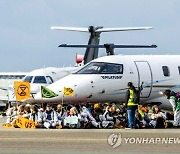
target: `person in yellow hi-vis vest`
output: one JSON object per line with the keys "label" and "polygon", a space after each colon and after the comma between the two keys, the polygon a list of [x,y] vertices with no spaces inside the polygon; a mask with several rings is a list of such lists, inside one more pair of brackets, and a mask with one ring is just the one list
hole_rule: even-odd
{"label": "person in yellow hi-vis vest", "polygon": [[132,82],[128,82],[128,89],[126,95],[126,103],[125,101],[126,105],[127,111],[128,124],[128,128],[133,129],[131,128],[135,128],[135,122],[136,124],[135,115],[136,111],[138,108],[138,104],[136,100],[137,100],[136,95],[136,90]]}

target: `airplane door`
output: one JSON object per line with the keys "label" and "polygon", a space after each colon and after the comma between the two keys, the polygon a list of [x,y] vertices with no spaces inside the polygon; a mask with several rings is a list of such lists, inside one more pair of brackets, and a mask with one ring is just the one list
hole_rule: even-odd
{"label": "airplane door", "polygon": [[148,62],[144,61],[135,61],[136,69],[137,67],[138,77],[138,86],[142,86],[141,85],[143,81],[143,87],[144,87],[141,93],[141,98],[145,98],[149,97],[152,89],[152,73],[151,68]]}

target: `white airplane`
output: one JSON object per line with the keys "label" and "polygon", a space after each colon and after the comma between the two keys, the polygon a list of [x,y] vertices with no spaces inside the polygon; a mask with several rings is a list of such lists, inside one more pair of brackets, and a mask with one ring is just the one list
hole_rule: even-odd
{"label": "white airplane", "polygon": [[24,76],[25,77],[27,73],[28,75],[28,72],[0,72],[0,107],[4,107],[6,104],[4,103],[7,103],[9,98],[8,97],[8,91],[9,85],[12,85],[15,80],[22,80]]}
{"label": "white airplane", "polygon": [[[110,45],[107,44],[103,45],[99,45],[100,33],[103,32],[121,31],[139,30],[144,30],[153,28],[151,27],[137,27],[119,28],[111,28],[95,27],[91,26],[88,28],[84,28],[66,27],[51,27],[51,29],[62,30],[78,31],[85,32],[90,32],[90,39],[89,37],[88,45],[71,45],[63,44],[58,47],[85,47],[87,48],[86,51],[84,58],[84,64],[85,64],[94,59],[98,57],[98,49],[99,47],[104,48],[104,46],[107,50],[107,55],[110,55],[115,53],[111,51],[110,48],[118,48],[116,47],[123,48],[133,48],[137,46],[119,45],[114,45],[110,44]],[[139,46],[137,47],[139,48],[146,48],[147,46]],[[148,48],[150,47],[151,48],[153,46],[148,46]],[[34,88],[36,89],[35,91],[40,88]],[[76,60],[78,59],[77,57]]]}
{"label": "white airplane", "polygon": [[[41,86],[47,86],[52,83],[74,72],[79,68],[77,67],[69,67],[59,68],[52,67],[48,68],[44,68],[31,71],[33,72],[27,73],[23,77],[23,79],[21,78],[24,81],[30,82],[31,88],[31,94],[34,95],[39,91]],[[110,28],[96,27],[90,26],[87,28],[67,27],[51,27],[51,29],[60,30],[78,31],[81,32],[88,32],[90,33],[90,37],[88,43],[88,45],[98,45],[99,43],[100,37],[100,33],[103,32],[121,31],[140,30],[144,30],[153,28],[151,27],[137,27],[117,28]],[[83,59],[82,56],[76,55],[76,60],[77,66],[81,66],[94,59],[98,57],[98,48],[95,48],[87,47],[84,57]],[[1,96],[0,100],[8,100],[7,94],[7,85],[13,85],[14,80],[10,83],[9,83],[5,86],[1,85],[0,89],[6,90],[6,91],[3,92],[3,96]],[[13,91],[13,86],[11,86],[11,91]]]}
{"label": "white airplane", "polygon": [[0,72],[0,106],[4,107],[8,101],[13,102],[17,101],[16,100],[14,92],[14,81],[25,81],[30,83],[31,87],[31,93],[33,96],[39,91],[40,91],[41,86],[45,86],[45,87],[54,82],[76,71],[77,71],[78,67],[63,67],[61,68],[49,67],[47,68],[37,69],[30,72]]}
{"label": "white airplane", "polygon": [[46,68],[38,69],[34,70],[26,75],[23,79],[23,81],[28,82],[30,83],[31,89],[31,94],[33,95],[40,91],[41,87],[41,86],[45,86],[45,87],[66,76],[76,71],[77,71],[78,68],[76,67],[67,67],[61,68],[50,67]]}
{"label": "white airplane", "polygon": [[[67,27],[51,27],[51,29],[58,30],[78,31],[79,32],[88,32],[90,33],[90,37],[88,43],[89,47],[85,46],[87,47],[85,54],[82,59],[82,56],[76,55],[76,66],[81,66],[98,57],[98,48],[90,47],[93,45],[99,45],[100,35],[101,32],[106,32],[121,31],[140,30],[145,30],[153,28],[151,27],[137,27],[117,28],[110,28],[96,27],[90,26],[87,28]],[[41,86],[47,86],[52,83],[74,72],[78,69],[78,67],[74,67],[58,68],[50,67],[52,68],[46,68],[35,70],[29,73],[23,80],[24,81],[28,81],[31,85],[31,94],[35,94],[39,91],[40,91]],[[62,47],[62,44],[61,46],[58,47]],[[70,46],[73,47],[75,46]]]}
{"label": "white airplane", "polygon": [[[49,85],[48,88],[54,92],[58,94],[58,96],[50,99],[42,98],[40,92],[35,96],[35,100],[38,101],[54,102],[54,101],[73,102],[115,102],[120,103],[124,102],[125,98],[125,94],[127,90],[127,83],[132,82],[138,88],[143,82],[143,89],[141,95],[141,103],[162,103],[161,106],[164,109],[172,109],[170,104],[167,99],[164,98],[160,92],[162,92],[167,89],[172,89],[175,91],[180,91],[180,55],[114,55],[112,56],[107,56],[96,59],[92,61],[79,70],[75,73],[59,80],[53,84]],[[64,96],[63,91],[64,87],[72,88],[74,92],[74,96]]]}

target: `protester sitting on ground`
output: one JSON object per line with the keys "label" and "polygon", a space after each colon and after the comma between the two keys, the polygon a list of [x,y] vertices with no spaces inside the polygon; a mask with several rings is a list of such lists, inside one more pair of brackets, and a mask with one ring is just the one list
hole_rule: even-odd
{"label": "protester sitting on ground", "polygon": [[86,102],[84,105],[81,106],[85,106],[87,111],[92,115],[92,112],[93,108],[92,104]]}
{"label": "protester sitting on ground", "polygon": [[68,117],[70,114],[70,109],[73,107],[70,105],[69,104],[66,108],[65,113],[65,117]]}
{"label": "protester sitting on ground", "polygon": [[151,120],[149,124],[151,126],[154,128],[164,128],[164,122],[166,119],[166,115],[162,112],[161,112],[160,108],[156,105],[155,104],[152,108],[153,112],[150,118]]}
{"label": "protester sitting on ground", "polygon": [[58,104],[57,107],[56,114],[57,112],[58,121],[58,125],[62,127],[65,116],[65,113],[63,109],[61,104]]}
{"label": "protester sitting on ground", "polygon": [[29,106],[25,106],[24,109],[24,115],[23,113],[22,117],[25,118],[29,119],[30,117],[30,111],[31,113],[30,108]]}
{"label": "protester sitting on ground", "polygon": [[29,119],[35,122],[35,126],[38,128],[41,128],[42,127],[43,119],[43,113],[40,111],[38,111],[38,107],[35,105],[31,105],[30,110],[31,110],[30,117]]}
{"label": "protester sitting on ground", "polygon": [[90,112],[84,105],[82,108],[81,114],[80,112],[81,118],[81,125],[85,128],[90,128],[91,126],[92,125],[96,127],[98,126],[98,124],[95,119]]}
{"label": "protester sitting on ground", "polygon": [[116,122],[117,115],[114,115],[115,111],[116,111],[116,107],[113,105],[114,106],[110,105],[106,108],[106,112],[103,114],[103,118],[102,127],[107,128],[113,128],[113,127]]}
{"label": "protester sitting on ground", "polygon": [[11,124],[13,120],[17,118],[18,114],[17,110],[18,111],[17,105],[15,104],[14,106],[8,109],[7,109],[6,113],[7,117],[6,123]]}
{"label": "protester sitting on ground", "polygon": [[100,104],[98,103],[96,103],[95,105],[94,103],[93,115],[94,119],[95,117],[96,123],[92,125],[95,126],[97,128],[102,128],[103,114],[103,110]]}
{"label": "protester sitting on ground", "polygon": [[116,111],[118,112],[118,117],[117,118],[119,122],[117,124],[116,122],[117,126],[115,124],[115,127],[120,128],[121,128],[125,127],[128,122],[127,119],[126,115],[127,116],[126,112],[127,114],[126,106],[123,104],[122,103]]}
{"label": "protester sitting on ground", "polygon": [[24,109],[25,105],[21,105],[18,107],[18,111],[17,114],[21,116],[22,115],[24,114]]}
{"label": "protester sitting on ground", "polygon": [[81,125],[80,124],[81,119],[80,112],[79,114],[76,108],[77,107],[72,107],[70,110],[69,115],[65,117],[64,122],[64,127],[69,128],[80,128]]}
{"label": "protester sitting on ground", "polygon": [[148,113],[148,109],[146,105],[139,105],[138,107],[137,118],[138,123],[137,121],[139,128],[142,128],[149,127],[150,117],[149,119]]}
{"label": "protester sitting on ground", "polygon": [[58,118],[56,112],[53,110],[51,105],[47,104],[45,112],[43,114],[43,120],[44,124],[43,124],[45,128],[49,129],[50,127],[55,128],[57,126]]}

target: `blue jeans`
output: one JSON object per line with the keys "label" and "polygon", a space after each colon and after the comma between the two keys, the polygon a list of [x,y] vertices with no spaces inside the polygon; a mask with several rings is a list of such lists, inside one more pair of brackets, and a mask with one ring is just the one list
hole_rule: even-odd
{"label": "blue jeans", "polygon": [[127,110],[128,120],[128,127],[130,128],[134,128],[135,126],[135,122],[136,118],[135,117],[135,113],[136,109],[129,109]]}

